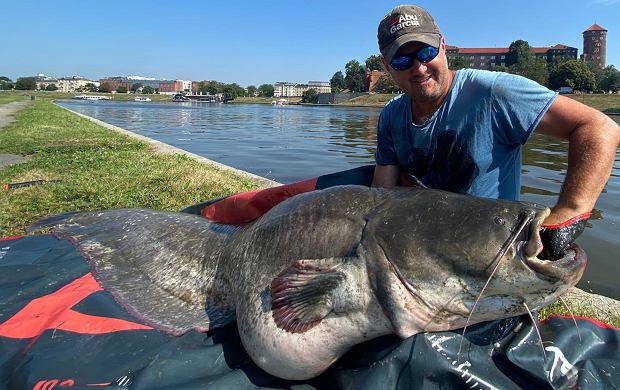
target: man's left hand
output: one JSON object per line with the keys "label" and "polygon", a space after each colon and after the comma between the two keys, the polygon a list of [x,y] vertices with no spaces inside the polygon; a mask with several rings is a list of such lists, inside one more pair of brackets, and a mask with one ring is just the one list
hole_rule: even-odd
{"label": "man's left hand", "polygon": [[548,260],[558,260],[562,258],[573,241],[582,233],[585,228],[586,223],[591,214],[590,212],[586,212],[559,223],[549,223],[545,221],[540,232],[541,239],[543,244],[543,250],[537,257]]}

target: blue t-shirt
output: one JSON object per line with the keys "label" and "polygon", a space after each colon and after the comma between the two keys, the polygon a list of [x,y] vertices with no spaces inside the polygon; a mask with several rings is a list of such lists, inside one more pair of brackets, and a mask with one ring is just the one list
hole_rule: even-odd
{"label": "blue t-shirt", "polygon": [[521,145],[525,143],[558,94],[527,78],[506,73],[469,69],[463,69],[456,72],[451,88],[444,102],[434,114],[422,125],[413,124],[410,99],[407,95],[401,95],[389,101],[380,114],[377,131],[378,143],[375,159],[378,165],[396,165],[413,174],[429,187],[484,197],[519,200],[520,185]]}

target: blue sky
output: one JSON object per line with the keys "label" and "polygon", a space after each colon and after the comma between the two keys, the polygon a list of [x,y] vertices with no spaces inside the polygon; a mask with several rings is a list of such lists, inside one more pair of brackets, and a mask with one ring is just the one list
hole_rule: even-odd
{"label": "blue sky", "polygon": [[[327,81],[352,58],[363,63],[371,54],[378,54],[376,31],[379,20],[392,8],[403,2],[380,0],[371,1],[218,1],[163,1],[155,0],[55,1],[7,0],[0,7],[3,16],[0,25],[0,75],[13,78],[41,73],[56,77],[79,75],[94,80],[102,77],[138,75],[149,77],[192,80],[215,80],[247,86],[280,81],[305,82],[312,80]],[[620,68],[620,0],[551,0],[491,1],[465,0],[461,1],[421,1],[415,2],[431,12],[449,44],[464,47],[507,47],[513,40],[524,39],[532,46],[551,46],[558,43],[578,48],[579,55],[583,47],[582,32],[596,22],[607,29],[607,63]]]}

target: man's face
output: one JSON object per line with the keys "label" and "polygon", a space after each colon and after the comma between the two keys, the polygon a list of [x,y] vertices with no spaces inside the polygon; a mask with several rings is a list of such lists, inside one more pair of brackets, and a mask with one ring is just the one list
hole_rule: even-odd
{"label": "man's face", "polygon": [[[396,70],[384,61],[384,65],[388,70],[401,89],[416,102],[431,102],[442,99],[447,93],[450,87],[451,80],[451,76],[445,53],[445,45],[442,40],[439,54],[432,61],[423,64],[419,60],[415,59],[412,66],[408,69],[404,70]],[[411,42],[402,46],[395,56],[414,54],[426,45],[418,42]]]}

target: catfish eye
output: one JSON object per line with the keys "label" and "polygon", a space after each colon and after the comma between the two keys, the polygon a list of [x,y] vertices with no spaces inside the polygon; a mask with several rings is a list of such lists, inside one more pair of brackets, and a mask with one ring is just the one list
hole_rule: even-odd
{"label": "catfish eye", "polygon": [[499,216],[495,216],[497,217],[494,217],[494,222],[498,225],[502,226],[505,225],[505,219]]}

